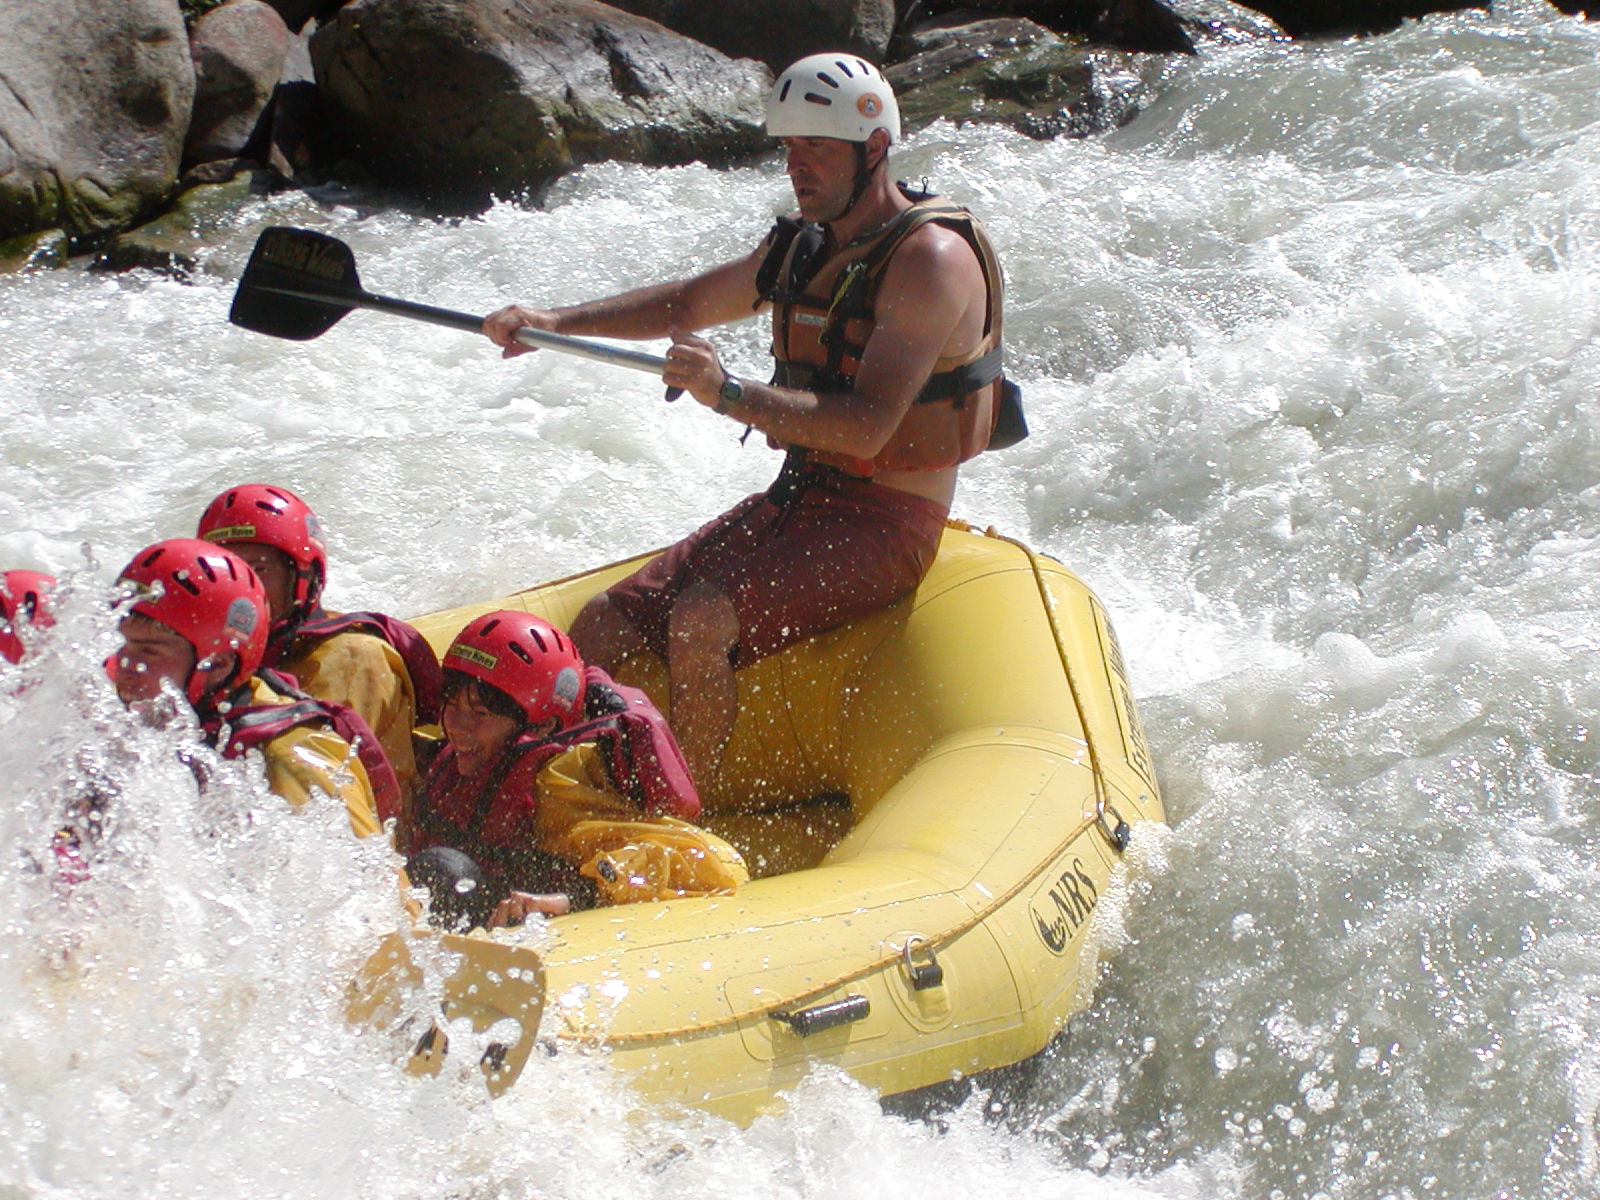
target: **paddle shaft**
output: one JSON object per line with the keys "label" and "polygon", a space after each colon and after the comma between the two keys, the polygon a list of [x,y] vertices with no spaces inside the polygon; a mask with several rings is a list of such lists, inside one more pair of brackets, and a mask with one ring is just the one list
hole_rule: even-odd
{"label": "paddle shaft", "polygon": [[[333,290],[315,291],[258,284],[257,289],[336,307],[359,307],[398,315],[468,332],[481,333],[484,318],[461,312],[361,291]],[[514,333],[515,340],[530,347],[554,350],[661,376],[666,360],[657,355],[524,326]]]}

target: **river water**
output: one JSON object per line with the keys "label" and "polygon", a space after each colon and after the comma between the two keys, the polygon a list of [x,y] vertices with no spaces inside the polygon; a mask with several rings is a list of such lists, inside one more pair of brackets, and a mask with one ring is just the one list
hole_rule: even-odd
{"label": "river water", "polygon": [[[1102,595],[1120,632],[1172,819],[1139,839],[1099,997],[1051,1059],[933,1123],[882,1115],[872,1095],[825,1071],[748,1130],[690,1113],[638,1112],[602,1059],[536,1060],[512,1095],[491,1104],[471,1077],[408,1080],[339,1018],[342,985],[397,916],[386,851],[352,844],[334,812],[291,817],[244,768],[224,768],[203,798],[170,753],[179,734],[130,727],[97,671],[111,644],[106,587],[135,548],[189,531],[205,500],[234,481],[282,481],[320,510],[334,543],[330,603],[416,613],[525,585],[668,541],[773,475],[772,455],[702,408],[664,404],[649,377],[548,352],[509,365],[474,336],[359,312],[313,343],[278,342],[226,324],[233,282],[263,224],[321,227],[352,244],[369,290],[480,313],[512,299],[557,303],[704,267],[751,245],[788,197],[774,162],[730,172],[600,166],[564,182],[539,210],[507,201],[475,220],[439,221],[355,191],[267,198],[214,235],[195,280],[71,271],[0,279],[0,564],[61,574],[63,622],[0,692],[0,830],[18,850],[45,844],[64,798],[93,786],[117,793],[107,858],[68,899],[10,852],[0,866],[0,1197],[356,1197],[799,1196],[1161,1198],[1576,1197],[1600,1194],[1600,790],[1595,785],[1600,653],[1600,30],[1532,2],[1432,18],[1376,40],[1219,50],[1181,73],[1130,127],[1088,142],[1038,143],[995,130],[937,126],[911,136],[897,164],[987,216],[1011,281],[1007,334],[1035,434],[966,468],[956,514],[1021,537],[1072,566]],[[719,338],[736,371],[764,371],[764,332],[752,321]]]}

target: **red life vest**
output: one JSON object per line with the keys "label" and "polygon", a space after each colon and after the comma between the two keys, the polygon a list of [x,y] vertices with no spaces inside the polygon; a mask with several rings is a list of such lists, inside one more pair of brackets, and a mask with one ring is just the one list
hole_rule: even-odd
{"label": "red life vest", "polygon": [[585,741],[599,741],[604,749],[609,773],[619,789],[637,801],[647,817],[670,816],[692,822],[700,816],[701,800],[680,747],[666,720],[643,690],[617,683],[599,667],[585,667],[585,710],[588,721],[555,735],[566,746]]}
{"label": "red life vest", "polygon": [[446,846],[466,854],[503,889],[531,891],[564,890],[555,876],[556,860],[538,849],[535,819],[538,800],[538,773],[549,756],[529,752],[532,742],[513,744],[483,776],[468,778],[458,773],[454,747],[447,746],[439,752],[426,776],[413,809],[414,827],[408,839],[413,854],[434,846]]}
{"label": "red life vest", "polygon": [[417,724],[435,724],[439,719],[442,694],[442,669],[432,647],[414,627],[399,619],[377,612],[360,611],[335,614],[322,613],[295,628],[293,634],[276,649],[271,666],[286,658],[293,644],[303,638],[321,640],[351,630],[379,636],[400,654],[411,680],[415,699]]}
{"label": "red life vest", "polygon": [[[314,724],[328,726],[354,748],[368,777],[379,822],[384,822],[400,814],[401,791],[398,779],[378,738],[356,710],[342,703],[314,698],[299,688],[288,676],[264,668],[256,673],[273,691],[290,698],[290,702],[249,704],[231,708],[225,719],[218,717],[207,721],[202,727],[217,743],[222,757],[233,760],[294,728]],[[219,740],[225,730],[226,740]]]}
{"label": "red life vest", "polygon": [[671,816],[692,822],[700,815],[700,800],[678,743],[661,713],[642,690],[614,683],[605,671],[593,666],[585,668],[585,720],[543,739],[525,735],[512,744],[480,783],[462,778],[456,770],[454,748],[445,746],[429,771],[415,809],[418,835],[414,849],[443,844],[466,853],[492,874],[515,878],[533,871],[550,872],[554,860],[534,846],[533,819],[538,800],[537,775],[550,760],[571,747],[588,742],[598,746],[611,784],[636,803],[643,817]]}

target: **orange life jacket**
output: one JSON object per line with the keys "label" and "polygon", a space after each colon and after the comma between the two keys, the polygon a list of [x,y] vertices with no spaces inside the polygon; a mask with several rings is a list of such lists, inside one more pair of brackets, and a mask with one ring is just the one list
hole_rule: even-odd
{"label": "orange life jacket", "polygon": [[[758,289],[773,306],[773,353],[777,363],[774,385],[811,391],[852,392],[863,352],[873,330],[876,291],[895,250],[916,230],[933,221],[962,234],[974,251],[986,279],[987,307],[982,341],[967,354],[938,360],[930,377],[884,447],[870,460],[806,449],[806,462],[830,465],[865,478],[884,470],[931,470],[952,467],[989,447],[1002,406],[1002,392],[1012,387],[1003,378],[1002,316],[1003,282],[998,262],[984,228],[969,211],[951,202],[901,189],[914,203],[872,238],[840,249],[811,273],[806,258],[817,251],[820,229],[800,226],[784,246],[775,231],[774,248],[758,276]],[[1005,400],[1015,406],[1013,388]]]}

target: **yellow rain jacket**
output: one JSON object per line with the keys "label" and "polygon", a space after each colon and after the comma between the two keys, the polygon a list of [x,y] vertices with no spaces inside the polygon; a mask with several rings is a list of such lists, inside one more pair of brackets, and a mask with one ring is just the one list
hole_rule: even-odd
{"label": "yellow rain jacket", "polygon": [[636,805],[612,786],[601,749],[592,743],[578,743],[552,758],[538,774],[537,842],[541,848],[573,864],[596,883],[600,902],[613,904],[678,897],[730,894],[750,877],[739,852],[718,836],[673,817],[642,818]]}
{"label": "yellow rain jacket", "polygon": [[401,787],[403,807],[409,808],[420,782],[412,742],[417,709],[412,682],[400,653],[381,637],[351,629],[325,638],[297,640],[277,669],[294,676],[300,687],[314,697],[346,704],[358,712],[382,744]]}
{"label": "yellow rain jacket", "polygon": [[[344,802],[352,831],[360,838],[381,832],[375,804],[366,771],[351,746],[332,730],[303,725],[287,730],[259,747],[264,758],[268,787],[298,811],[318,794]],[[261,679],[251,679],[251,704],[271,704],[284,699]]]}

